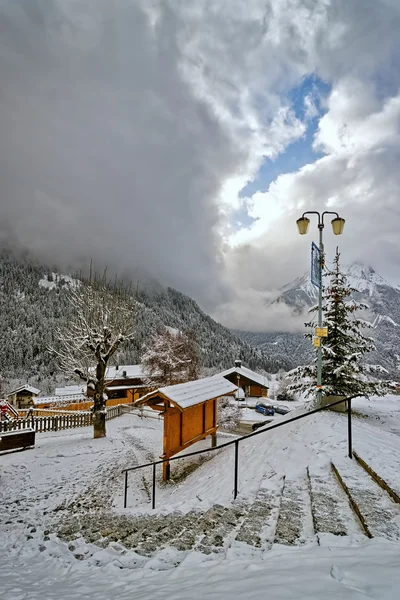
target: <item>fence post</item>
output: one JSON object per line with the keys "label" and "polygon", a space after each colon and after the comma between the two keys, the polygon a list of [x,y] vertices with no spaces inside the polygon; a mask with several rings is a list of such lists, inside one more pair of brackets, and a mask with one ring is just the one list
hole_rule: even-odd
{"label": "fence post", "polygon": [[125,480],[124,497],[124,508],[128,507],[127,506],[127,499],[128,481],[128,471],[125,471]]}
{"label": "fence post", "polygon": [[234,499],[236,499],[238,492],[238,456],[239,444],[239,440],[235,440],[235,455],[234,476]]}
{"label": "fence post", "polygon": [[347,406],[348,420],[348,455],[351,460],[353,458],[352,439],[352,414],[351,403],[351,399],[347,401],[348,407]]}
{"label": "fence post", "polygon": [[152,492],[152,508],[154,511],[155,507],[155,502],[156,484],[156,465],[154,462],[153,467],[153,473]]}

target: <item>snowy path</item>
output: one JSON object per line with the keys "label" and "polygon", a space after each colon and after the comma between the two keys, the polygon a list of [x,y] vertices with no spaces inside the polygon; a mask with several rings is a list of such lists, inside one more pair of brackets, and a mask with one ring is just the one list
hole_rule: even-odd
{"label": "snowy path", "polygon": [[[305,582],[305,572],[313,575],[307,597],[393,598],[391,584],[399,583],[397,573],[390,583],[383,575],[386,569],[399,569],[400,545],[383,538],[399,539],[390,527],[385,529],[373,511],[366,511],[362,503],[366,490],[378,508],[383,506],[397,527],[400,510],[357,464],[347,459],[346,418],[336,412],[312,417],[244,441],[239,463],[239,497],[232,503],[233,457],[231,449],[223,450],[177,484],[157,485],[157,510],[151,512],[148,493],[149,483],[139,471],[130,480],[128,512],[122,510],[122,468],[154,459],[160,453],[162,430],[160,421],[127,415],[108,423],[109,438],[93,441],[90,431],[81,429],[38,436],[35,450],[1,456],[0,501],[3,507],[0,546],[5,596],[11,600],[49,599],[131,597],[132,587],[140,598],[182,597],[189,592],[189,575],[201,585],[201,592],[193,587],[190,597],[229,598],[240,591],[248,598],[254,597],[245,586],[261,591],[264,585],[272,586],[275,598],[292,598],[296,578]],[[399,437],[361,421],[354,422],[354,447],[377,469],[385,467],[385,473],[395,483],[399,481],[400,448]],[[358,497],[376,539],[368,540],[331,470],[332,459]],[[374,561],[381,571],[371,579],[365,568],[359,571],[359,560],[366,566]],[[285,578],[285,589],[275,588],[276,573]],[[226,596],[221,590],[224,576],[228,580]],[[208,567],[206,579],[202,574],[202,567]],[[158,571],[168,572],[162,580]]]}

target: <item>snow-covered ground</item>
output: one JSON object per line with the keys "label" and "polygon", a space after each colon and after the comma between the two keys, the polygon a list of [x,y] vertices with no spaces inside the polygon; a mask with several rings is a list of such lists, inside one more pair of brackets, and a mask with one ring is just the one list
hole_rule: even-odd
{"label": "snow-covered ground", "polygon": [[352,401],[353,411],[369,423],[387,431],[400,435],[400,395],[388,395],[384,397],[371,397],[371,399],[361,398],[357,398]]}
{"label": "snow-covered ground", "polygon": [[[355,520],[346,524],[346,536],[312,535],[312,522],[305,522],[297,545],[283,546],[277,538],[286,534],[278,522],[274,545],[269,526],[277,514],[274,506],[285,475],[286,485],[281,504],[290,511],[289,526],[296,524],[291,493],[297,489],[301,495],[307,486],[306,469],[310,467],[311,484],[323,486],[332,458],[350,479],[356,466],[346,458],[347,446],[346,415],[323,413],[242,441],[239,462],[239,497],[232,503],[233,475],[233,446],[218,452],[191,473],[194,458],[173,463],[171,484],[157,483],[155,512],[150,507],[150,472],[137,471],[129,475],[128,511],[123,510],[123,468],[157,459],[162,449],[162,421],[127,414],[107,423],[108,438],[92,441],[90,428],[38,434],[36,447],[32,450],[1,456],[0,477],[1,531],[0,535],[1,589],[6,600],[46,600],[132,598],[203,598],[224,600],[232,597],[259,598],[267,594],[274,599],[366,598],[397,599],[400,594],[400,542],[377,537],[368,541]],[[354,449],[400,490],[400,441],[397,435],[359,418],[354,420]],[[226,525],[226,541],[215,551],[215,538],[209,546],[199,538],[222,532],[220,521]],[[345,499],[338,499],[336,506],[340,518],[349,510]],[[117,531],[130,528],[129,536],[121,542]],[[232,532],[240,532],[240,523],[247,523],[245,530],[234,539]],[[186,525],[173,536],[173,528],[183,521]],[[226,442],[230,437],[220,436],[218,443]],[[259,543],[249,545],[249,539],[259,539]]]}

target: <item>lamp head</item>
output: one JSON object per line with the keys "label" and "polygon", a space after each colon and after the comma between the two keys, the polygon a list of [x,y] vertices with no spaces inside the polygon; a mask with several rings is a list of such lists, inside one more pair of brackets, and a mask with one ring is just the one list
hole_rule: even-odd
{"label": "lamp head", "polygon": [[309,224],[310,223],[310,219],[307,219],[309,218],[303,216],[299,219],[296,222],[298,228],[299,234],[303,235],[307,233]]}
{"label": "lamp head", "polygon": [[345,221],[343,218],[337,217],[331,221],[333,232],[336,236],[342,234],[344,227]]}

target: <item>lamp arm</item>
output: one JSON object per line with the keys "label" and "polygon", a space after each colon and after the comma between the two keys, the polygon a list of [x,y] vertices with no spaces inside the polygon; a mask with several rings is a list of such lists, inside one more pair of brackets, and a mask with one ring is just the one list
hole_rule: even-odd
{"label": "lamp arm", "polygon": [[339,214],[337,212],[331,211],[324,211],[321,216],[321,220],[322,226],[324,223],[324,216],[328,214],[335,215],[337,219],[338,217],[339,219]]}
{"label": "lamp arm", "polygon": [[304,216],[310,214],[314,214],[318,216],[318,226],[320,226],[323,221],[321,221],[321,214],[317,211],[307,211],[303,213],[302,218],[306,217]]}

